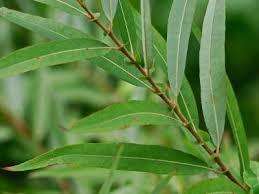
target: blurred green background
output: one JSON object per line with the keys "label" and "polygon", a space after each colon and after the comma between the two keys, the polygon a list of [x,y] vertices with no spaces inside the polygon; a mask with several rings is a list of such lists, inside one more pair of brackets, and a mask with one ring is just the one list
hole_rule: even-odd
{"label": "blurred green background", "polygon": [[[142,130],[135,128],[124,131],[119,131],[108,134],[93,134],[85,136],[67,136],[64,132],[75,120],[91,113],[114,102],[125,101],[129,99],[138,99],[149,98],[148,94],[142,89],[136,88],[109,75],[102,70],[86,62],[82,62],[71,65],[71,64],[42,69],[0,81],[0,167],[16,164],[41,153],[45,150],[67,144],[83,142],[116,141],[124,141],[146,143],[156,143],[170,145],[174,144],[178,146],[177,138],[167,130],[160,134],[157,130],[146,127]],[[227,0],[226,64],[227,71],[236,92],[249,140],[250,151],[254,160],[259,157],[258,143],[259,131],[259,23],[259,0]],[[60,179],[53,180],[48,178],[41,179],[33,178],[28,178],[28,173],[7,173],[0,170],[0,193],[8,192],[41,193],[75,193],[93,193],[97,191],[105,177],[106,172],[96,170],[92,173],[90,169],[84,176],[89,175],[89,179],[80,179],[64,176]],[[0,5],[13,9],[44,17],[53,18],[61,22],[72,25],[96,36],[102,36],[101,32],[92,25],[80,19],[42,5],[31,0],[0,0]],[[1,57],[17,49],[47,40],[47,39],[0,18],[0,53]],[[196,39],[192,35],[189,49],[187,75],[195,92],[197,100],[199,101],[199,78],[198,61],[199,45]],[[167,19],[172,1],[168,0],[152,0],[152,23],[161,34],[166,38]],[[139,190],[142,186],[145,194],[142,175],[125,175],[114,187],[115,192],[122,185],[132,181]],[[201,25],[207,2],[200,0],[195,19],[196,23]],[[99,4],[97,0],[88,1],[94,10],[98,11]],[[139,0],[131,0],[134,7],[139,9]],[[130,176],[139,177],[135,182],[131,180]],[[156,177],[151,177],[154,182]],[[123,191],[116,193],[128,193]]]}

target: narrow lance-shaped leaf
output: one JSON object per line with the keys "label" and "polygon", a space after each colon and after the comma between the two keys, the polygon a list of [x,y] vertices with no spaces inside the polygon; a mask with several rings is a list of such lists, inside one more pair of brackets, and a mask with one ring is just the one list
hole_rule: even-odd
{"label": "narrow lance-shaped leaf", "polygon": [[112,23],[114,17],[117,9],[118,1],[119,0],[101,0],[103,9],[106,16],[111,23]]}
{"label": "narrow lance-shaped leaf", "polygon": [[51,39],[55,39],[55,40],[59,39],[78,38],[90,38],[90,36],[83,32],[74,28],[57,22],[50,19],[43,18],[41,17],[23,13],[3,7],[1,8],[0,9],[0,15],[11,22],[15,23],[25,28],[38,33],[47,37]]}
{"label": "narrow lance-shaped leaf", "polygon": [[219,148],[224,130],[226,110],[226,83],[225,60],[225,0],[210,0],[207,8],[204,20],[202,34],[200,52],[200,74],[201,94],[201,98],[203,113],[205,120],[206,125],[214,143],[217,147],[218,150]]}
{"label": "narrow lance-shaped leaf", "polygon": [[168,23],[168,29],[167,52],[168,76],[171,86],[173,95],[176,99],[180,91],[181,86],[184,75],[185,68],[188,48],[189,39],[191,31],[193,19],[195,11],[196,5],[197,0],[174,0],[170,13]]}
{"label": "narrow lance-shaped leaf", "polygon": [[[158,174],[167,174],[174,171],[176,175],[185,175],[202,173],[211,170],[204,162],[189,154],[176,150],[156,145],[147,145],[129,144],[123,143],[124,148],[120,156],[120,160],[117,167],[118,170],[130,171],[147,172]],[[50,151],[33,159],[16,166],[8,167],[4,169],[11,171],[23,171],[37,169],[55,165],[82,166],[88,167],[105,168],[111,169],[113,158],[117,152],[118,148],[122,143],[118,144],[98,143],[88,143],[84,144],[67,146]]]}
{"label": "narrow lance-shaped leaf", "polygon": [[152,67],[153,63],[153,48],[152,33],[151,14],[150,4],[150,0],[141,0],[141,14],[142,32],[142,46],[144,61],[144,63],[149,72]]}
{"label": "narrow lance-shaped leaf", "polygon": [[182,112],[187,118],[191,124],[194,129],[197,129],[199,126],[199,115],[195,98],[191,87],[189,82],[186,77],[184,77],[182,87],[181,85],[181,90],[178,97],[178,102]]}
{"label": "narrow lance-shaped leaf", "polygon": [[[61,39],[78,38],[92,38],[87,34],[74,28],[57,22],[50,19],[43,18],[19,12],[5,8],[0,8],[0,15],[12,22],[13,22],[23,27],[32,31],[40,34],[48,38],[57,40]],[[135,68],[126,63],[124,57],[116,51],[111,51],[106,55],[102,57],[95,58],[90,60],[91,65],[96,65],[122,80],[126,81],[134,85],[142,87],[150,87],[142,78],[142,74]]]}
{"label": "narrow lance-shaped leaf", "polygon": [[99,57],[106,54],[111,48],[100,42],[96,40],[88,39],[69,39],[67,40],[56,41],[45,43],[43,43],[25,48],[16,51],[3,58],[0,59],[0,78],[17,75],[18,74],[37,69],[41,67],[55,65],[77,61],[91,58],[95,57]]}
{"label": "narrow lance-shaped leaf", "polygon": [[209,179],[196,184],[186,191],[185,190],[184,194],[202,194],[215,193],[213,192],[219,193],[223,192],[224,193],[231,193],[240,194],[244,194],[248,193],[246,192],[232,182],[228,180],[224,177],[219,177],[221,178]]}
{"label": "narrow lance-shaped leaf", "polygon": [[227,83],[227,111],[228,119],[231,125],[233,135],[235,142],[236,143],[239,155],[241,175],[243,176],[243,174],[246,170],[247,173],[251,172],[250,166],[250,162],[248,150],[247,140],[245,130],[239,108],[238,104],[233,88],[232,88],[230,80],[228,78]]}
{"label": "narrow lance-shaped leaf", "polygon": [[[152,26],[151,31],[152,29],[152,35],[153,49],[152,54],[153,52],[153,61],[157,68],[155,69],[161,69],[162,73],[163,71],[165,75],[167,78],[167,71],[166,52],[166,42],[159,32]],[[142,32],[141,21],[141,15],[136,11],[138,10],[133,9],[134,21],[135,19],[136,25],[136,32],[139,38],[140,37],[141,37]]]}
{"label": "narrow lance-shaped leaf", "polygon": [[84,11],[77,2],[76,0],[44,0],[34,0],[34,1],[42,3],[53,7],[64,11],[70,14],[75,15],[83,16],[85,15]]}
{"label": "narrow lance-shaped leaf", "polygon": [[99,193],[100,194],[109,194],[113,181],[115,173],[116,170],[119,163],[119,162],[121,155],[122,152],[124,148],[124,146],[122,143],[118,148],[118,150],[114,158],[114,159],[111,170],[109,176],[106,181],[103,185]]}
{"label": "narrow lance-shaped leaf", "polygon": [[118,0],[118,9],[116,15],[114,19],[114,29],[116,33],[117,34],[121,36],[123,42],[128,50],[132,53],[137,54],[137,48],[139,48],[138,41],[139,40],[136,31],[136,23],[134,19],[133,10],[131,9],[133,9],[128,0]]}
{"label": "narrow lance-shaped leaf", "polygon": [[116,104],[110,106],[83,119],[79,121],[72,127],[71,132],[90,132],[115,130],[118,129],[125,128],[136,125],[172,125],[181,126],[180,122],[172,117],[170,111],[165,107],[161,105],[152,102],[144,101],[131,101],[131,102]]}
{"label": "narrow lance-shaped leaf", "polygon": [[146,81],[142,79],[143,75],[133,66],[128,64],[125,60],[125,57],[120,53],[115,50],[110,52],[104,56],[92,59],[89,60],[92,65],[96,65],[110,73],[115,76],[136,86],[150,88],[151,90],[151,87]]}

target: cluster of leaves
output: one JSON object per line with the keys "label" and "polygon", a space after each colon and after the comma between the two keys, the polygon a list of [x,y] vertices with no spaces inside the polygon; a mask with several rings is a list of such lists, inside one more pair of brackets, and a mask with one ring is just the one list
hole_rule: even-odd
{"label": "cluster of leaves", "polygon": [[[200,182],[189,188],[185,184],[183,193],[245,193],[250,189],[255,193],[258,188],[257,173],[257,162],[250,163],[245,132],[234,92],[225,72],[225,0],[209,0],[201,33],[198,27],[193,21],[197,0],[174,0],[168,21],[168,33],[167,43],[152,26],[150,4],[148,0],[141,0],[141,13],[137,12],[127,0],[101,0],[103,10],[98,13],[91,12],[87,2],[71,0],[64,1],[56,0],[34,0],[61,10],[79,19],[83,18],[95,23],[104,30],[104,34],[97,38],[71,26],[65,25],[54,20],[19,12],[4,7],[0,8],[0,15],[10,21],[52,40],[15,51],[0,60],[0,77],[5,78],[44,67],[57,65],[85,60],[91,65],[100,67],[110,74],[135,86],[143,88],[161,97],[167,104],[160,101],[156,98],[113,104],[104,109],[73,123],[67,132],[69,137],[76,134],[108,132],[131,127],[152,125],[175,130],[181,129],[181,137],[180,141],[186,149],[179,150],[162,146],[125,143],[86,143],[74,145],[68,145],[48,152],[33,159],[18,165],[4,168],[10,171],[23,171],[41,169],[33,175],[37,177],[65,177],[80,173],[87,173],[89,167],[109,169],[107,179],[100,190],[101,194],[109,193],[115,179],[115,170],[144,172],[168,176],[162,177],[152,193],[159,193],[165,188],[173,176],[176,180],[180,175],[213,174],[213,178]],[[58,76],[51,76],[47,69],[40,69],[37,75],[36,81],[40,82],[40,91],[35,98],[39,101],[34,108],[35,114],[33,129],[34,136],[41,139],[45,137],[42,129],[49,127],[43,119],[49,117],[51,110],[45,111],[46,103],[53,104],[52,100],[45,92],[49,89],[54,90],[58,89],[59,98],[54,101],[55,106],[59,106],[61,102],[69,100],[77,101],[87,97],[101,105],[106,104],[86,88],[66,88],[66,84],[82,81],[83,71],[80,79],[69,69]],[[200,43],[200,77],[202,110],[208,133],[200,129],[199,116],[195,99],[190,84],[185,76],[185,70],[189,39],[192,31]],[[225,124],[226,112],[231,126],[239,157],[240,174],[236,175],[235,169],[223,169],[224,163],[218,171],[216,163],[222,163],[219,157]],[[109,102],[114,101],[114,95],[103,94]],[[59,87],[47,83],[52,77]],[[60,112],[56,112],[54,120],[60,120]],[[58,168],[40,169],[57,164]],[[53,135],[57,136],[61,135],[59,131],[53,131]],[[205,145],[209,148],[205,151],[201,148]],[[67,83],[63,83],[63,77],[67,78]],[[117,193],[127,192],[118,189]],[[60,145],[67,144],[65,139]],[[215,149],[215,155],[209,151]],[[57,79],[62,76],[62,83]],[[55,111],[63,111],[58,107]],[[101,23],[107,23],[107,28]],[[173,112],[176,106],[178,111]]]}

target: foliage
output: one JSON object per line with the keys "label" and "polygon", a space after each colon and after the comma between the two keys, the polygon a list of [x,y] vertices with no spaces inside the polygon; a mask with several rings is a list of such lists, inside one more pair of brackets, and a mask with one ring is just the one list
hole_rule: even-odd
{"label": "foliage", "polygon": [[[223,0],[208,0],[205,4],[195,0],[175,0],[171,3],[168,19],[164,21],[167,27],[167,41],[152,24],[153,20],[152,15],[154,11],[153,1],[142,0],[137,3],[138,9],[129,0],[102,0],[98,1],[76,0],[34,0],[27,4],[29,9],[43,9],[52,17],[46,18],[4,7],[0,7],[0,16],[6,20],[33,32],[32,46],[21,45],[12,52],[6,47],[5,56],[0,59],[1,96],[0,113],[3,117],[1,125],[0,143],[6,144],[6,152],[13,152],[2,165],[5,176],[0,178],[0,190],[9,193],[98,193],[102,194],[145,193],[205,193],[257,193],[259,185],[258,178],[258,163],[250,159],[245,129],[234,90],[226,72],[225,46],[226,18],[226,6],[230,6]],[[189,54],[199,56],[199,71],[200,91],[187,79],[189,58]],[[25,184],[15,186],[12,182],[8,183],[8,175],[26,177]],[[235,146],[226,147],[228,121],[232,130]],[[197,49],[192,49],[193,37],[201,46]],[[69,18],[65,24],[60,21],[61,16]],[[7,104],[15,97],[15,104]],[[201,24],[196,20],[203,15]],[[199,10],[204,6],[204,14]],[[18,146],[23,148],[15,152]],[[8,37],[8,29],[4,35]],[[194,181],[194,175],[198,181]],[[60,14],[55,18],[56,13]]]}

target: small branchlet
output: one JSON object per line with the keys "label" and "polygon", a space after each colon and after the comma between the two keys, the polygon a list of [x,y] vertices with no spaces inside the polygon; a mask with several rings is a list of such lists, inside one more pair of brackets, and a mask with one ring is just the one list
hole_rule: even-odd
{"label": "small branchlet", "polygon": [[151,85],[153,89],[151,90],[152,92],[160,97],[176,115],[185,127],[191,133],[198,143],[198,144],[202,146],[207,153],[212,157],[214,162],[219,166],[221,170],[219,171],[221,172],[230,180],[244,190],[248,192],[249,188],[246,184],[239,182],[239,181],[229,170],[225,165],[221,159],[219,153],[219,149],[215,152],[205,143],[203,139],[198,133],[189,123],[189,122],[185,116],[184,116],[176,102],[161,91],[159,87],[155,82],[149,75],[148,71],[140,65],[138,63],[135,58],[133,53],[131,53],[125,48],[124,44],[119,41],[112,31],[111,31],[101,23],[99,21],[94,15],[87,7],[83,0],[77,0],[77,1],[87,14],[87,18],[95,22],[97,26],[99,26],[111,39],[117,47],[117,50],[124,54],[126,58],[128,58],[130,62],[134,65]]}

